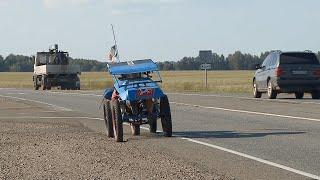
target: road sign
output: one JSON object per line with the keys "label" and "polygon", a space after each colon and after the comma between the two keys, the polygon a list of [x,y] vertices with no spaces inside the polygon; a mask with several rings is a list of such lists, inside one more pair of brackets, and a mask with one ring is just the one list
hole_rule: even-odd
{"label": "road sign", "polygon": [[204,70],[208,70],[212,69],[212,68],[211,64],[201,64],[200,69]]}
{"label": "road sign", "polygon": [[205,88],[209,87],[208,86],[208,79],[207,70],[213,69],[212,68],[211,64],[201,64],[200,68],[201,70],[205,70]]}

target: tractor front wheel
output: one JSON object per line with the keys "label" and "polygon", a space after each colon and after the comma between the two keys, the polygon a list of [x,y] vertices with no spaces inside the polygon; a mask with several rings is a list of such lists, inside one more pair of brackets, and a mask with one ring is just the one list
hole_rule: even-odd
{"label": "tractor front wheel", "polygon": [[138,124],[132,124],[131,127],[132,135],[136,136],[140,135],[140,125]]}
{"label": "tractor front wheel", "polygon": [[104,115],[104,119],[107,131],[107,137],[112,138],[114,137],[113,125],[112,114],[111,108],[110,101],[105,99],[104,102],[103,109]]}
{"label": "tractor front wheel", "polygon": [[118,142],[123,142],[123,124],[121,111],[120,106],[120,104],[118,100],[112,100],[112,112],[113,128],[115,140]]}

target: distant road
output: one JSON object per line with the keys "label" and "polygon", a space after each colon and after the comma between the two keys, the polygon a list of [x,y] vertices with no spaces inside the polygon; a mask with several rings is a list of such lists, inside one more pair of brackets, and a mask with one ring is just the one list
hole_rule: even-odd
{"label": "distant road", "polygon": [[[186,163],[202,169],[213,171],[238,179],[320,179],[320,100],[313,100],[308,96],[302,100],[293,99],[294,95],[279,95],[280,99],[275,100],[259,99],[243,96],[210,95],[169,93],[173,118],[174,138],[167,138],[148,137],[147,141],[142,134],[138,142],[142,147],[147,145],[155,147],[159,151],[179,159]],[[102,92],[94,91],[82,91],[68,92],[54,91],[50,92],[13,89],[0,89],[0,97],[12,98],[21,101],[28,101],[72,113],[78,112],[87,117],[102,118],[102,112],[99,108]],[[101,120],[91,121],[86,126],[99,132],[104,125]],[[120,147],[126,150],[126,144],[138,141],[133,139],[126,127],[125,139],[129,140]]]}

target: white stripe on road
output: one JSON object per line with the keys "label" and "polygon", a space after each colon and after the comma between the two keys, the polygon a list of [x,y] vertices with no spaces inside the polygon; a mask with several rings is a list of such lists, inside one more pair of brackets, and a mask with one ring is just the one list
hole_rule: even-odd
{"label": "white stripe on road", "polygon": [[[268,113],[251,111],[242,110],[225,108],[217,107],[212,107],[197,105],[184,103],[176,102],[169,102],[178,105],[190,106],[195,107],[207,109],[212,109],[226,111],[233,112],[250,114],[268,116],[277,117],[291,119],[295,119],[311,121],[320,122],[320,119],[303,117],[292,116],[288,115],[284,115]],[[49,93],[62,94],[70,94],[88,96],[96,96],[101,97],[101,95],[92,94],[88,94],[74,93],[51,92]],[[218,95],[209,95],[191,94],[179,94],[181,95],[193,95],[208,96],[221,97]],[[232,96],[220,96],[223,97],[234,97]],[[171,94],[177,94],[179,93],[168,93]],[[243,97],[243,98],[248,99],[250,99],[251,98],[247,98]],[[305,103],[307,102],[302,102]],[[240,96],[239,98],[241,98]]]}
{"label": "white stripe on road", "polygon": [[[181,105],[195,107],[207,109],[212,109],[226,111],[233,112],[250,114],[268,116],[277,117],[289,119],[307,120],[308,121],[320,122],[320,119],[304,117],[300,117],[287,115],[274,114],[270,113],[259,112],[243,110],[233,109],[217,107],[203,106],[199,105],[191,104],[176,102],[169,102],[177,105]],[[94,96],[101,97],[101,95],[91,94],[73,93],[54,92],[50,92],[48,93],[59,94],[63,94],[65,95],[70,94],[75,95],[90,96]],[[200,95],[202,96],[215,96],[220,97],[217,95]],[[185,95],[198,95],[200,94],[182,94]],[[231,96],[222,96],[225,97],[233,97]],[[33,101],[35,100],[31,100],[29,101]],[[172,92],[171,94],[173,94]],[[177,92],[176,94],[178,94]]]}
{"label": "white stripe on road", "polygon": [[[291,172],[307,177],[320,180],[320,176],[309,173],[299,170],[286,166],[269,161],[253,156],[243,153],[229,149],[219,146],[200,141],[190,138],[175,136],[183,140],[187,140],[187,141],[206,146],[212,148],[216,149],[236,155],[249,159],[269,165],[275,167]],[[270,116],[280,117],[284,118],[301,119],[312,121],[320,121],[320,119],[314,119],[310,118],[298,117],[282,115],[273,114],[257,112],[230,109],[215,107],[209,107],[197,105],[188,104],[175,102],[170,102],[179,105],[181,105],[197,107],[209,109],[213,109],[227,111],[244,113],[251,114]],[[50,119],[58,118],[62,118],[60,119],[67,118],[90,119],[95,120],[100,120],[104,121],[105,120],[101,118],[85,117],[39,117],[42,118],[52,118]],[[12,98],[22,100],[35,102],[65,109],[64,108],[56,105],[46,103],[39,101],[30,100],[21,98],[13,97],[8,96],[10,98]],[[150,129],[146,127],[141,127],[141,129],[148,130]],[[2,97],[6,97],[6,96],[2,96]]]}
{"label": "white stripe on road", "polygon": [[9,116],[5,116],[1,117],[0,115],[0,119],[37,119],[35,118],[40,119],[84,119],[99,120],[104,120],[100,118],[88,117],[68,117],[70,116],[61,117],[57,116],[59,117],[51,117],[53,116],[48,117],[44,116],[40,117],[36,116],[23,116],[15,117]]}
{"label": "white stripe on road", "polygon": [[180,138],[194,143],[195,143],[199,144],[216,149],[233,154],[249,159],[263,163],[268,165],[282,169],[288,171],[301,175],[307,177],[314,179],[320,179],[320,176],[319,176],[312,174],[299,170],[286,166],[269,161],[256,157],[246,154],[232,150],[222,147],[207,143],[189,138]]}
{"label": "white stripe on road", "polygon": [[[304,176],[315,179],[320,179],[320,176],[315,175],[299,170],[289,167],[279,164],[269,161],[259,158],[246,154],[229,149],[219,146],[207,143],[200,141],[194,139],[175,136],[183,140],[187,140],[187,141],[202,145],[223,151],[240,156],[246,158],[256,161],[275,167],[285,170]],[[21,117],[0,117],[0,119],[10,119],[8,118],[17,119],[29,119],[33,118],[46,119],[87,119],[104,121],[104,119],[95,117],[43,117],[27,116],[23,116]],[[140,127],[140,128],[145,130],[149,130],[149,128],[141,126]],[[127,122],[126,125],[130,125]],[[158,131],[156,132],[160,132],[162,131]]]}
{"label": "white stripe on road", "polygon": [[168,93],[166,94],[176,95],[193,96],[206,97],[210,97],[227,98],[243,99],[248,100],[262,101],[273,102],[281,102],[295,104],[313,104],[320,105],[320,103],[314,102],[302,102],[301,100],[299,101],[286,100],[280,99],[261,99],[246,97],[234,96],[220,95],[210,94],[206,94],[188,93]]}
{"label": "white stripe on road", "polygon": [[[226,152],[243,157],[249,159],[256,161],[275,167],[288,171],[304,176],[315,179],[320,179],[320,176],[315,175],[299,170],[289,167],[279,164],[269,161],[256,157],[246,154],[236,151],[232,150],[219,146],[207,143],[190,138],[186,138],[177,136],[174,136],[183,140],[187,140],[187,141],[206,146],[212,148],[220,150]],[[103,121],[105,120],[101,118],[89,117],[45,117],[27,116],[24,116],[20,117],[0,117],[0,119],[32,119],[36,118],[41,119],[84,119],[99,120]],[[140,128],[144,130],[149,130],[149,128],[141,126]],[[130,125],[127,122],[126,125]],[[163,132],[161,131],[156,131],[159,132]]]}
{"label": "white stripe on road", "polygon": [[26,101],[33,102],[41,104],[45,104],[46,105],[54,108],[57,109],[64,111],[72,111],[74,110],[63,107],[52,104],[47,103],[40,101],[28,99],[11,96],[8,96],[0,95],[0,97],[8,98],[17,100]]}
{"label": "white stripe on road", "polygon": [[274,114],[270,113],[259,112],[251,111],[242,110],[232,109],[216,107],[204,106],[191,104],[175,102],[169,102],[173,104],[186,106],[193,107],[208,109],[211,109],[225,111],[241,113],[250,114],[259,115],[268,116],[284,118],[291,119],[305,120],[309,121],[313,121],[320,122],[320,119],[313,118],[301,117],[285,115]]}

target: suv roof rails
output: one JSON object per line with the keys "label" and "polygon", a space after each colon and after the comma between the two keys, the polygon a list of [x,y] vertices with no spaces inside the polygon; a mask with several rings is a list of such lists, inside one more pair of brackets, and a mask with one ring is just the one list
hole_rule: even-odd
{"label": "suv roof rails", "polygon": [[310,50],[306,50],[303,52],[314,53]]}
{"label": "suv roof rails", "polygon": [[269,52],[276,52],[281,53],[283,51],[279,50],[272,50]]}

